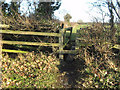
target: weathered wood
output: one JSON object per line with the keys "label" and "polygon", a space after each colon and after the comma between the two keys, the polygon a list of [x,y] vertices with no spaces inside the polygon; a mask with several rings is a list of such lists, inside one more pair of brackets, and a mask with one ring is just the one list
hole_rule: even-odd
{"label": "weathered wood", "polygon": [[9,28],[10,26],[9,25],[1,24],[0,23],[0,28]]}
{"label": "weathered wood", "polygon": [[[46,43],[32,42],[17,41],[7,41],[3,40],[2,43],[3,44],[14,44],[12,45],[16,44],[25,45],[29,45],[44,46],[54,46],[59,47],[59,50],[56,52],[59,53],[59,57],[62,61],[63,59],[63,55],[67,53],[68,54],[74,54],[78,51],[74,50],[63,50],[63,46],[64,48],[63,44],[64,40],[63,41],[64,37],[64,33],[66,30],[70,30],[70,35],[71,37],[72,29],[73,28],[68,28],[70,29],[62,29],[61,28],[60,33],[52,33],[38,32],[23,31],[6,30],[0,30],[3,32],[0,32],[0,33],[15,34],[31,35],[35,35],[48,36],[54,36],[59,37],[59,43]],[[3,52],[7,52],[18,53],[28,53],[25,51],[16,50],[2,49],[2,50]]]}
{"label": "weathered wood", "polygon": [[61,29],[60,32],[61,36],[60,34],[59,41],[59,59],[62,60],[63,60],[64,57],[63,56],[62,49],[63,51],[63,41],[64,37],[63,39],[64,35],[64,29]]}
{"label": "weathered wood", "polygon": [[120,45],[116,44],[111,48],[115,48],[120,50]]}
{"label": "weathered wood", "polygon": [[13,34],[17,34],[30,35],[35,35],[48,36],[54,36],[59,37],[61,35],[58,33],[52,33],[40,32],[36,32],[24,31],[19,31],[7,30],[0,30],[3,32],[0,32],[0,33]]}
{"label": "weathered wood", "polygon": [[32,46],[28,46],[27,44],[27,46],[21,45],[16,45],[18,46],[14,46],[18,48],[25,49],[36,50],[36,48]]}
{"label": "weathered wood", "polygon": [[57,53],[66,54],[75,54],[79,51],[77,50],[60,50],[62,51],[58,50],[57,49]]}
{"label": "weathered wood", "polygon": [[77,32],[76,35],[76,39],[75,43],[76,41],[75,50],[77,50],[79,49],[79,42],[77,38],[78,38],[78,35],[80,30],[75,31]]}
{"label": "weathered wood", "polygon": [[2,52],[13,53],[30,53],[26,51],[16,50],[4,49],[2,49]]}
{"label": "weathered wood", "polygon": [[33,42],[29,42],[17,41],[4,41],[3,39],[2,44],[14,44],[27,45],[40,46],[54,46],[59,47],[59,43],[45,43]]}

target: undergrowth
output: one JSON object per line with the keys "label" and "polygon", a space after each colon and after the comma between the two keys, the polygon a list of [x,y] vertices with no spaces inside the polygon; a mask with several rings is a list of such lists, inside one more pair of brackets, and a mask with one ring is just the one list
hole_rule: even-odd
{"label": "undergrowth", "polygon": [[77,43],[79,46],[79,52],[81,52],[77,55],[78,57],[76,58],[85,60],[85,64],[88,66],[82,71],[85,75],[84,79],[83,77],[81,82],[80,80],[76,81],[83,86],[85,88],[119,88],[120,90],[120,64],[119,51],[118,53],[114,53],[112,50],[112,48],[116,41],[116,37],[114,37],[114,43],[110,43],[113,41],[110,38],[110,30],[105,30],[105,29],[101,24],[97,24],[90,27],[85,29],[86,30],[81,30],[78,35],[78,37],[83,38]]}
{"label": "undergrowth", "polygon": [[28,53],[30,54],[22,55],[24,54],[20,54],[14,59],[9,57],[9,55],[3,55],[2,62],[2,79],[3,83],[2,84],[2,88],[57,88],[60,87],[58,88],[62,87],[57,84],[58,83],[57,78],[61,75],[57,66],[58,65],[60,64],[57,58],[53,55],[45,56],[47,55],[40,53],[40,54]]}

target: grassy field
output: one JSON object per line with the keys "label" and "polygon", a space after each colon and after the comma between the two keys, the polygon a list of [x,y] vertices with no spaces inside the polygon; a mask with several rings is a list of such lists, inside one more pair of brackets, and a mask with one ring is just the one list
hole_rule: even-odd
{"label": "grassy field", "polygon": [[[91,26],[88,24],[76,24],[72,26],[73,28],[71,37],[71,41],[74,41],[76,38],[76,31],[79,30],[81,29],[79,28],[85,28]],[[115,24],[115,28],[117,28],[118,29],[116,33],[116,36],[120,36],[120,28],[119,30],[120,27],[116,25]],[[71,35],[70,34],[69,30],[67,33],[67,36]],[[105,28],[110,28],[110,26],[106,26]]]}
{"label": "grassy field", "polygon": [[[85,24],[76,24],[72,26],[74,27],[73,28],[71,37],[71,41],[75,41],[76,37],[76,31],[80,29],[81,28],[85,28],[91,25]],[[67,30],[66,36],[69,36],[70,34],[69,30],[68,32]],[[65,40],[65,41],[66,42],[68,39]]]}

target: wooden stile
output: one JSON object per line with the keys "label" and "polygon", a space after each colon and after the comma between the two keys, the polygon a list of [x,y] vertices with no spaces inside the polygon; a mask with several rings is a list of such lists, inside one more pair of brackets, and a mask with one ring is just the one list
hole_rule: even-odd
{"label": "wooden stile", "polygon": [[[79,44],[78,46],[79,42],[84,41],[84,38],[80,38],[76,37],[76,42],[75,49],[76,50],[66,50],[62,49],[64,48],[64,40],[66,32],[66,31],[70,31],[70,36],[71,36],[72,32],[72,27],[67,28],[63,28],[64,26],[63,24],[62,27],[59,32],[60,33],[53,33],[39,32],[23,31],[6,30],[2,30],[2,28],[9,28],[9,25],[4,25],[0,24],[0,54],[1,56],[2,52],[6,52],[19,53],[28,53],[27,51],[13,50],[6,49],[2,49],[2,44],[10,44],[14,45],[15,44],[24,45],[28,45],[30,47],[31,45],[36,46],[48,46],[59,47],[59,51],[58,49],[56,53],[59,53],[59,57],[61,61],[62,60],[64,59],[64,54],[76,54],[78,52],[79,46],[85,46],[87,45],[84,43],[80,43],[80,45]],[[16,41],[10,41],[2,40],[2,33],[7,34],[14,34],[29,35],[34,35],[47,36],[51,36],[58,37],[59,39],[59,43],[48,43],[32,42]],[[111,48],[113,48],[120,49],[120,45],[116,44]],[[79,35],[80,30],[77,30],[77,32],[76,36],[77,36],[78,33]],[[105,44],[110,44],[112,43],[104,42],[106,43],[102,43]],[[93,45],[92,44],[88,44],[90,45],[86,44],[89,46]],[[71,37],[70,38],[69,36],[69,41],[71,38]]]}
{"label": "wooden stile", "polygon": [[[70,32],[70,36],[72,33],[72,28],[70,27],[71,28],[67,28],[63,29],[64,25],[65,24],[62,24],[62,28],[60,29],[59,33],[53,33],[39,32],[24,31],[20,31],[8,30],[1,30],[0,35],[1,33],[8,34],[14,34],[29,35],[35,35],[46,36],[50,36],[59,37],[59,43],[46,43],[32,42],[17,41],[10,41],[2,40],[2,44],[8,44],[15,45],[13,44],[26,45],[41,46],[48,46],[59,47],[59,50],[56,52],[59,53],[59,57],[62,61],[64,57],[63,55],[67,53],[74,53],[77,51],[71,50],[63,50],[64,46],[63,47],[64,43],[64,34],[66,34],[66,30],[69,30]],[[7,52],[18,53],[29,53],[25,51],[16,50],[2,49],[3,52]],[[2,25],[4,26],[0,25],[5,28],[6,27],[8,27],[8,25]]]}

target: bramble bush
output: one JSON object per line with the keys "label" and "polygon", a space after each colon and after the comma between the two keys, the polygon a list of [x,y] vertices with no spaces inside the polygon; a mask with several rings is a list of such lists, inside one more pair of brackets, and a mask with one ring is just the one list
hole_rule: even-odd
{"label": "bramble bush", "polygon": [[[110,38],[110,30],[106,30],[101,24],[97,24],[90,27],[85,30],[81,30],[79,34],[79,38],[80,37],[83,39],[77,44],[80,45],[84,44],[84,46],[79,46],[79,51],[78,58],[81,59],[81,58],[85,60],[85,62],[86,66],[87,66],[83,72],[84,74],[85,72],[86,77],[82,79],[82,83],[81,81],[78,81],[79,84],[82,84],[83,87],[88,88],[120,88],[120,61],[119,54],[114,54],[116,53],[112,52],[112,48],[115,43],[110,43],[112,42]],[[114,40],[116,40],[115,36],[114,39]]]}
{"label": "bramble bush", "polygon": [[7,55],[3,55],[2,62],[2,77],[3,75],[2,79],[3,83],[2,84],[2,88],[57,88],[60,87],[56,85],[58,76],[60,76],[59,70],[57,66],[58,65],[60,64],[57,58],[53,55],[46,56],[46,55],[41,53],[36,55],[32,52],[33,53],[23,54],[19,54],[15,59],[11,58]]}

